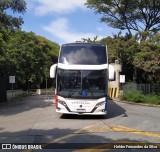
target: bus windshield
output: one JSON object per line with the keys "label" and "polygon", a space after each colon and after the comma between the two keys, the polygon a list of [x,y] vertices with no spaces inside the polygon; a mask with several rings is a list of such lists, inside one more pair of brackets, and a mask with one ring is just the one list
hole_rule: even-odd
{"label": "bus windshield", "polygon": [[73,64],[90,65],[94,65],[105,64],[107,63],[106,48],[105,46],[101,45],[69,45],[62,45],[60,54],[59,63],[68,64]]}
{"label": "bus windshield", "polygon": [[90,98],[97,99],[101,97],[105,97],[107,92],[106,89],[107,82],[106,73],[106,69],[104,70],[68,70],[58,69],[57,73],[57,95],[68,98]]}

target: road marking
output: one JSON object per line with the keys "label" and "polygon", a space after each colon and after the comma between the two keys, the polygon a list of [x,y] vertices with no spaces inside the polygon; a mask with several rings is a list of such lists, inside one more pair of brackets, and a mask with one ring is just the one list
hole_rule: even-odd
{"label": "road marking", "polygon": [[66,135],[59,138],[55,139],[49,143],[45,144],[42,145],[42,148],[44,148],[44,147],[49,145],[53,143],[56,143],[60,141],[69,137],[71,137],[75,135],[76,134],[85,134],[86,133],[86,129],[91,128],[91,127],[99,125],[99,124],[103,122],[97,122],[95,123],[90,125],[76,131],[71,134]]}
{"label": "road marking", "polygon": [[100,128],[98,128],[94,130],[88,130],[87,133],[92,133],[101,132],[109,130],[111,130],[107,125],[106,127]]}
{"label": "road marking", "polygon": [[100,128],[98,128],[94,130],[90,130],[86,131],[89,132],[93,133],[106,131],[108,130],[112,130],[116,132],[124,132],[133,134],[137,134],[140,135],[153,137],[160,138],[160,134],[156,134],[151,132],[142,131],[134,128],[131,128],[123,126],[112,124],[106,124],[105,123],[106,127]]}
{"label": "road marking", "polygon": [[115,127],[112,127],[113,130],[119,132],[125,132],[133,134],[137,134],[146,136],[157,137],[155,138],[160,138],[160,134],[157,134],[149,132],[138,130],[139,129],[130,128],[123,126],[119,126]]}
{"label": "road marking", "polygon": [[[62,140],[67,138],[72,137],[77,134],[81,134],[94,133],[108,131],[108,130],[118,132],[124,132],[134,134],[140,135],[153,137],[160,138],[160,134],[157,134],[149,132],[143,131],[136,129],[123,126],[112,124],[107,124],[101,121],[94,123],[78,130],[70,134],[68,134],[66,135],[53,140],[49,143],[43,144],[42,147],[43,149],[46,145],[47,146],[53,143],[57,143]],[[94,152],[98,150],[98,152],[100,152],[104,151],[104,148],[105,150],[105,151],[109,149],[106,149],[105,148],[107,148],[107,144],[105,144],[103,145],[92,147],[91,147],[88,149],[83,149],[83,151],[85,150],[87,152],[92,152],[90,151]],[[92,127],[96,127],[100,125],[101,124],[105,124],[105,127],[103,127],[91,129]],[[26,150],[23,152],[30,152],[33,150]],[[75,152],[81,152],[81,150],[77,151]]]}
{"label": "road marking", "polygon": [[[88,129],[99,125],[103,123],[104,122],[98,122],[93,124],[92,124],[76,131],[71,134],[66,135],[59,138],[55,139],[49,143],[42,145],[42,148],[52,143],[56,143],[64,139],[74,136],[76,134],[81,134],[92,133],[103,132],[109,130],[115,131],[118,132],[125,132],[129,133],[142,135],[146,136],[150,136],[160,138],[160,134],[156,134],[149,132],[147,132],[139,130],[132,128],[130,128],[123,126],[116,125],[112,124],[113,125],[107,124],[109,125],[105,124],[106,126],[102,128],[99,128],[87,130]],[[102,149],[104,148],[102,147],[101,147]]]}
{"label": "road marking", "polygon": [[87,130],[86,129],[96,126],[100,124],[102,124],[102,122],[97,122],[93,124],[85,127],[74,132],[75,134],[79,133],[83,133],[84,130],[84,134],[85,133],[89,131]]}
{"label": "road marking", "polygon": [[[72,133],[58,138],[53,140],[53,141],[50,142],[45,144],[42,144],[42,149],[46,146],[47,146],[53,143],[56,143],[64,139],[74,136],[76,134],[84,134],[88,131],[86,129],[96,126],[102,123],[103,122],[97,122],[95,123],[94,123],[85,127],[78,130]],[[25,150],[22,152],[32,152],[32,150]]]}

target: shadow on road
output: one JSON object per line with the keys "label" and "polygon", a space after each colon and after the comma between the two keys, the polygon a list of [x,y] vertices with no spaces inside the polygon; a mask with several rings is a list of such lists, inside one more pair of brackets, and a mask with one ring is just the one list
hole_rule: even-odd
{"label": "shadow on road", "polygon": [[126,112],[126,110],[119,105],[117,103],[110,99],[108,102],[108,114],[107,118],[109,119],[110,118],[116,117],[122,115],[124,116],[122,117],[127,117]]}
{"label": "shadow on road", "polygon": [[[0,123],[0,143],[14,143],[18,144],[22,143],[27,144],[27,143],[34,144],[42,144],[42,148],[48,148],[54,149],[50,151],[57,151],[52,143],[64,143],[57,148],[62,150],[60,151],[65,151],[65,149],[69,149],[70,152],[72,148],[73,149],[85,148],[99,146],[102,142],[103,144],[110,143],[114,143],[116,144],[134,142],[134,143],[141,142],[147,142],[147,138],[139,136],[129,134],[129,132],[119,132],[112,130],[107,130],[101,131],[100,128],[98,132],[88,132],[91,130],[96,128],[92,128],[89,121],[89,126],[85,124],[84,127],[79,120],[81,126],[77,128],[77,122],[75,121],[63,120],[66,119],[87,119],[87,122],[92,119],[100,119],[100,116],[93,116],[71,115],[62,115],[61,118],[57,121],[59,115],[52,111],[55,111],[55,105],[53,104],[53,100],[49,100],[43,96],[35,96],[33,97],[29,97],[22,101],[18,101],[14,103],[10,104],[3,105],[0,109],[0,116],[2,119]],[[120,115],[127,116],[124,109],[115,102],[113,101],[108,101],[108,119],[120,116]],[[133,151],[133,149],[129,150],[130,149],[123,149],[120,151]],[[12,115],[15,115],[14,120],[12,120]],[[151,149],[144,149],[145,152]],[[47,152],[47,149],[42,150],[44,151]],[[18,150],[11,150],[16,152]],[[23,112],[29,112],[24,114]],[[76,125],[74,127],[70,125]],[[107,147],[103,148],[107,150]],[[106,151],[112,151],[110,149]],[[36,111],[31,111],[34,109]],[[115,148],[113,151],[116,151]],[[10,120],[6,119],[10,118]],[[73,129],[70,128],[73,127]]]}
{"label": "shadow on road", "polygon": [[[19,144],[19,145],[24,144],[37,144],[41,145],[43,150],[41,151],[49,151],[49,149],[52,149],[52,151],[56,152],[59,150],[64,151],[68,150],[68,152],[71,150],[75,152],[78,148],[79,149],[83,151],[89,149],[96,149],[94,150],[106,149],[107,151],[114,151],[117,149],[113,149],[114,145],[123,145],[121,144],[127,145],[131,144],[132,145],[141,145],[138,143],[146,143],[148,142],[144,140],[134,139],[132,140],[124,137],[120,139],[119,140],[118,133],[117,134],[117,140],[114,138],[112,138],[112,134],[108,135],[103,132],[102,133],[101,135],[97,135],[94,133],[78,133],[77,130],[67,129],[61,129],[56,128],[52,129],[47,129],[49,130],[43,129],[33,129],[21,131],[13,132],[6,132],[0,133],[1,139],[0,138],[0,143],[4,143]],[[126,149],[123,148],[120,150],[124,152],[133,151],[133,149]],[[145,152],[149,152],[152,150],[148,149],[144,149]],[[28,152],[27,150],[23,150],[23,152]],[[155,151],[159,151],[156,148]],[[18,150],[12,150],[13,152]],[[103,135],[105,134],[106,136]],[[137,150],[136,148],[135,151]],[[40,151],[42,150],[37,150]]]}
{"label": "shadow on road", "polygon": [[[34,109],[44,108],[53,106],[53,110],[55,110],[55,106],[53,102],[54,98],[54,96],[46,96],[43,95],[39,96],[30,96],[25,98],[21,100],[16,101],[12,103],[8,103],[0,107],[0,116],[6,115],[5,116],[18,114],[21,113],[28,111],[30,111]],[[74,115],[68,114],[70,115],[64,114],[63,114],[59,117],[62,119],[108,119],[113,118],[118,116],[123,115],[123,117],[127,117],[126,113],[125,115],[126,110],[124,109],[115,102],[110,99],[109,101],[108,99],[108,103],[107,108],[108,106],[108,112],[107,116],[89,115]]]}
{"label": "shadow on road", "polygon": [[47,96],[41,95],[43,96],[36,95],[38,96],[29,96],[21,98],[19,98],[19,99],[4,103],[5,104],[0,104],[0,116],[4,116],[15,115],[21,113],[27,112],[32,110],[48,107],[53,106],[53,96]]}

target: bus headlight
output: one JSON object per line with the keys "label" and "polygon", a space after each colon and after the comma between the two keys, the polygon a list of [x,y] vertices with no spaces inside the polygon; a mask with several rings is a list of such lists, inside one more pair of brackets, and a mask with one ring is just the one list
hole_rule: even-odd
{"label": "bus headlight", "polygon": [[58,104],[59,103],[66,107],[67,105],[64,101],[60,100],[58,100]]}
{"label": "bus headlight", "polygon": [[102,102],[97,103],[95,107],[97,107],[97,108],[106,103],[104,102],[106,101],[102,101]]}

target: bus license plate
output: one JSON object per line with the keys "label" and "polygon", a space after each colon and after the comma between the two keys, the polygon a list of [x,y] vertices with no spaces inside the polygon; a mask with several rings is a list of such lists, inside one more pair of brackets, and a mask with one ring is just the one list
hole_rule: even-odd
{"label": "bus license plate", "polygon": [[86,110],[84,109],[78,109],[75,111],[80,112],[86,112]]}

